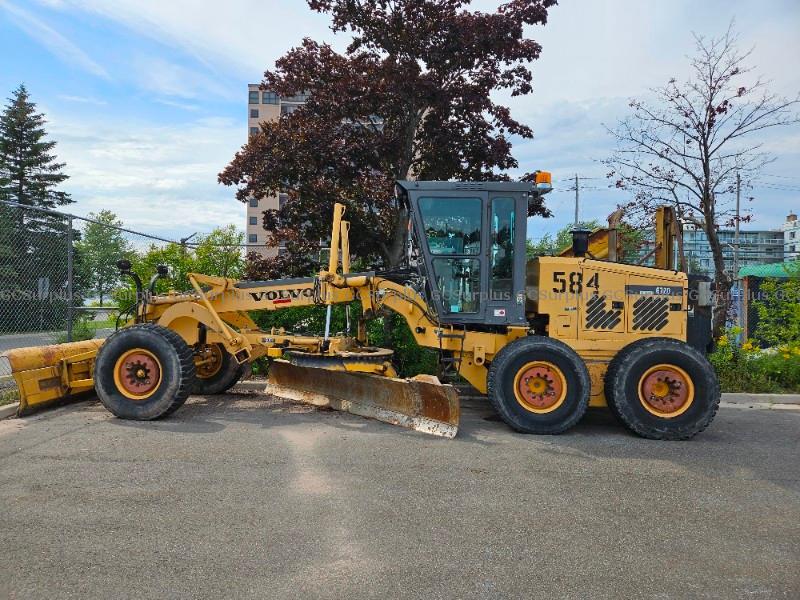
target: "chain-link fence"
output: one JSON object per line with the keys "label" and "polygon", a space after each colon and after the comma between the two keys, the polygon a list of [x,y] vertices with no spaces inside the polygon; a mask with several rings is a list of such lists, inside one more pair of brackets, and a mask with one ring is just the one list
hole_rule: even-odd
{"label": "chain-link fence", "polygon": [[[106,337],[115,330],[118,311],[133,300],[126,281],[120,279],[116,263],[121,258],[136,258],[141,269],[148,270],[147,262],[179,263],[182,255],[193,252],[192,245],[126,229],[113,218],[88,219],[64,213],[0,201],[0,352],[11,349]],[[0,358],[0,388],[10,386],[10,366],[7,359]]]}

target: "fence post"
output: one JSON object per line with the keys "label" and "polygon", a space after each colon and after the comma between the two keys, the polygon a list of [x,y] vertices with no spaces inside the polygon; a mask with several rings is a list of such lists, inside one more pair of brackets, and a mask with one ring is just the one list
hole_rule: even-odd
{"label": "fence post", "polygon": [[66,332],[67,342],[72,342],[73,334],[73,220],[71,214],[67,220],[67,280],[66,284],[67,302],[67,330]]}

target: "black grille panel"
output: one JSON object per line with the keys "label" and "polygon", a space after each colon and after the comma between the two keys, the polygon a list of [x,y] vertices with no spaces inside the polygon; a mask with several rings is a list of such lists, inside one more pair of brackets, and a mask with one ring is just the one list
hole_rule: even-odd
{"label": "black grille panel", "polygon": [[605,296],[593,296],[587,301],[586,310],[586,320],[585,327],[588,329],[612,329],[620,323],[621,319],[621,310],[608,310],[608,303]]}
{"label": "black grille panel", "polygon": [[669,299],[665,297],[659,297],[649,296],[640,298],[633,304],[633,322],[632,329],[635,330],[659,331],[667,325],[669,317]]}

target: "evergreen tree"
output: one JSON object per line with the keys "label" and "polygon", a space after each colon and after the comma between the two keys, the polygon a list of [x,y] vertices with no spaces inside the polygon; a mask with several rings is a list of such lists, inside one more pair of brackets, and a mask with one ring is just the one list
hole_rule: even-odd
{"label": "evergreen tree", "polygon": [[[0,204],[0,287],[4,308],[0,313],[0,330],[50,329],[62,327],[66,304],[65,291],[67,274],[67,220],[59,216]],[[53,209],[72,202],[68,194],[57,188],[68,178],[62,171],[64,164],[57,161],[53,151],[56,143],[46,139],[44,114],[38,113],[24,85],[20,85],[13,93],[0,117],[0,199],[36,208]]]}
{"label": "evergreen tree", "polygon": [[36,112],[36,106],[31,100],[25,85],[20,85],[13,93],[0,118],[0,193],[4,199],[26,205],[52,209],[72,202],[68,194],[55,188],[69,177],[62,172],[65,163],[58,163],[53,152],[56,142],[45,140],[46,133],[44,129],[45,119],[44,115]]}

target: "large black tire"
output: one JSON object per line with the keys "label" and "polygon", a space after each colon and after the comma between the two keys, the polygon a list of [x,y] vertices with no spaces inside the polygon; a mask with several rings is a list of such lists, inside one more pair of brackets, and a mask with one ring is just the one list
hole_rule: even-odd
{"label": "large black tire", "polygon": [[[175,331],[153,324],[142,324],[124,328],[111,335],[99,349],[95,363],[95,389],[100,400],[107,409],[120,419],[151,420],[167,416],[179,408],[187,399],[195,383],[195,369],[192,350]],[[125,388],[125,380],[129,386],[142,388],[133,391]],[[148,366],[157,365],[151,371]]]}
{"label": "large black tire", "polygon": [[[649,338],[634,342],[619,352],[611,362],[605,377],[605,396],[613,414],[629,429],[641,437],[660,440],[686,440],[704,430],[713,420],[720,402],[720,386],[713,367],[702,353],[682,341],[666,338]],[[677,394],[684,387],[687,391],[685,400],[669,406],[648,401],[643,387],[647,372],[659,365],[666,365],[689,377],[688,386],[678,377]]]}
{"label": "large black tire", "polygon": [[216,344],[218,353],[217,356],[220,362],[219,367],[212,375],[205,377],[202,368],[197,369],[196,382],[193,391],[194,394],[209,395],[222,394],[229,389],[241,379],[247,368],[247,363],[239,365],[233,356],[220,344]]}
{"label": "large black tire", "polygon": [[[517,432],[540,434],[559,434],[574,426],[584,415],[588,406],[590,393],[590,377],[585,364],[575,351],[561,341],[542,336],[529,336],[513,341],[500,350],[490,365],[487,384],[489,400],[502,419]],[[552,364],[563,376],[561,400],[550,407],[542,409],[549,412],[534,412],[515,388],[526,372],[526,367],[538,363]]]}

